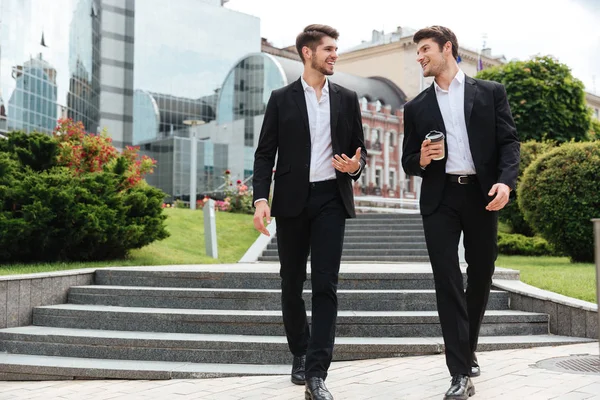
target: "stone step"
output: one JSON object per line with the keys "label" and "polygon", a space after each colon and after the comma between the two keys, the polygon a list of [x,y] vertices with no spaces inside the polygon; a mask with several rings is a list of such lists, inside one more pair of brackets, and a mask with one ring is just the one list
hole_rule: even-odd
{"label": "stone step", "polygon": [[[379,263],[405,263],[426,262],[430,261],[428,256],[359,256],[349,256],[343,255],[341,259],[342,262],[353,262],[360,263],[364,262]],[[268,262],[279,262],[278,256],[260,256],[257,261]]]}
{"label": "stone step", "polygon": [[[371,237],[349,236],[345,236],[344,241],[344,246],[354,243],[379,243],[383,244],[406,243],[425,243],[425,239],[424,235],[418,234],[414,234],[412,235],[397,236],[395,235],[385,236]],[[276,244],[276,239],[272,239],[271,243]]]}
{"label": "stone step", "polygon": [[[386,249],[405,250],[423,250],[427,251],[426,245],[423,239],[423,242],[407,242],[385,243],[365,243],[358,241],[348,243],[344,243],[343,254],[349,254],[348,251],[353,250]],[[277,250],[278,246],[276,240],[267,246],[266,250]]]}
{"label": "stone step", "polygon": [[396,222],[382,221],[378,223],[367,222],[369,223],[347,223],[345,227],[346,231],[353,230],[370,230],[383,228],[392,229],[417,230],[424,230],[422,223],[412,223]]}
{"label": "stone step", "polygon": [[[33,325],[82,329],[88,329],[159,332],[248,335],[278,335],[284,332],[281,311],[277,310],[208,310],[103,306],[93,305],[64,304],[60,305],[36,307],[33,311]],[[339,311],[336,324],[336,337],[350,336],[357,337],[429,337],[442,335],[437,311]],[[507,310],[486,311],[481,328],[480,336],[522,335],[548,334],[548,315],[544,314]]]}
{"label": "stone step", "polygon": [[286,375],[290,373],[290,365],[232,364],[177,362],[110,359],[48,356],[20,354],[5,354],[0,354],[0,379],[6,381],[48,381],[82,379],[112,379],[145,380],[191,379],[273,375]]}
{"label": "stone step", "polygon": [[[426,257],[428,256],[427,249],[393,249],[388,248],[370,249],[362,249],[344,248],[342,252],[342,258],[347,257],[362,256],[372,260],[379,258],[377,257],[394,256],[413,256]],[[267,249],[263,252],[262,257],[278,257],[278,252],[276,249],[272,250]]]}
{"label": "stone step", "polygon": [[[237,289],[167,288],[112,286],[100,286],[92,285],[71,287],[68,294],[69,303],[77,304],[101,305],[127,307],[201,309],[271,310],[281,310],[281,291],[274,289]],[[338,290],[338,297],[339,310],[368,311],[436,311],[435,290]],[[488,303],[488,310],[501,310],[508,309],[508,292],[492,291]],[[303,294],[307,310],[311,309],[311,293],[307,289]]]}
{"label": "stone step", "polygon": [[[25,360],[6,362],[7,357],[16,354],[86,358],[110,360],[133,360],[190,363],[251,364],[265,364],[272,365],[291,364],[291,358],[285,336],[212,335],[150,332],[107,331],[88,329],[73,329],[28,326],[0,330],[0,351],[11,354],[0,354],[0,373],[31,371],[41,375],[57,374],[57,368],[49,369],[32,359],[28,369],[24,367]],[[441,337],[387,337],[375,338],[353,337],[337,337],[333,357],[335,361],[383,358],[423,354],[437,354],[443,352],[443,341]],[[481,336],[477,350],[484,351],[503,349],[514,349],[589,342],[591,339],[547,335]],[[72,363],[84,367],[76,358]],[[122,364],[123,368],[128,368],[132,364]],[[85,365],[90,366],[94,360],[90,360]],[[149,364],[139,364],[141,369]],[[45,363],[52,365],[48,358]],[[67,370],[69,375],[75,371]],[[99,370],[96,377],[101,377]],[[58,359],[53,365],[59,364]],[[102,364],[97,364],[100,369]]]}
{"label": "stone step", "polygon": [[[215,264],[213,265],[191,266],[126,267],[98,269],[95,274],[95,283],[99,285],[120,286],[142,286],[180,288],[217,288],[248,289],[280,289],[281,281],[279,274],[280,266],[276,264]],[[430,265],[425,263],[387,264],[341,264],[338,290],[379,290],[434,289],[433,274]],[[496,268],[494,279],[519,279],[518,271]],[[310,288],[310,267],[305,288]]]}
{"label": "stone step", "polygon": [[411,214],[391,213],[387,214],[383,213],[359,213],[356,218],[347,220],[413,220],[422,221],[422,218],[420,214]]}
{"label": "stone step", "polygon": [[412,236],[416,234],[423,236],[423,229],[394,229],[382,228],[377,230],[372,229],[366,230],[365,229],[347,230],[345,232],[345,237],[354,236],[366,237],[373,236]]}

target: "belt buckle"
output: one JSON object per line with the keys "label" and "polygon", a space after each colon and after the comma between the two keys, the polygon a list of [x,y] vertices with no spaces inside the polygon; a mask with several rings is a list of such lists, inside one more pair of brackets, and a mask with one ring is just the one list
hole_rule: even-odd
{"label": "belt buckle", "polygon": [[[465,175],[460,175],[462,176],[458,176],[457,180],[459,184],[464,185],[469,183],[468,181],[469,177]],[[465,178],[465,180],[463,183],[462,179]]]}

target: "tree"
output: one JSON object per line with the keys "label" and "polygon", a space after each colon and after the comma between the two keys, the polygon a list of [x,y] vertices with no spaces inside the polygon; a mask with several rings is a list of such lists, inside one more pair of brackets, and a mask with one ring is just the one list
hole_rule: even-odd
{"label": "tree", "polygon": [[590,130],[590,111],[586,104],[583,83],[572,76],[570,69],[564,64],[549,56],[544,56],[525,61],[515,61],[502,65],[483,70],[477,74],[477,78],[500,82],[505,86],[510,106],[519,136],[522,141],[529,140],[553,140],[559,143],[567,142],[573,139],[577,141],[586,141]]}

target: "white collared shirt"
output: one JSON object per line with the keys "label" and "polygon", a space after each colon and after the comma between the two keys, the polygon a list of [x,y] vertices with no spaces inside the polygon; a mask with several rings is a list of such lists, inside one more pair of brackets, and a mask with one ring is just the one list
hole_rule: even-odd
{"label": "white collared shirt", "polygon": [[331,132],[330,109],[329,83],[327,79],[322,89],[321,98],[318,100],[314,89],[301,77],[301,80],[304,91],[307,108],[311,143],[311,156],[309,182],[315,182],[328,180],[336,178],[335,169],[332,164],[333,153],[332,149]]}
{"label": "white collared shirt", "polygon": [[450,174],[467,175],[471,175],[476,173],[469,142],[465,119],[464,106],[465,80],[465,73],[460,69],[451,82],[448,90],[444,90],[434,81],[436,97],[443,119],[446,131],[446,139],[448,150],[446,165],[446,173]]}

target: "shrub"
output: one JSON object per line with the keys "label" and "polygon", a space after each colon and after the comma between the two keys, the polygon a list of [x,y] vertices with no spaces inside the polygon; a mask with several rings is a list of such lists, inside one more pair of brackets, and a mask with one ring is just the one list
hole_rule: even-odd
{"label": "shrub", "polygon": [[500,232],[498,235],[498,250],[500,254],[509,255],[540,256],[558,255],[552,246],[544,239],[538,236],[533,237],[529,237],[519,234],[509,234]]}
{"label": "shrub", "polygon": [[593,262],[594,240],[591,219],[600,216],[600,141],[583,143],[567,143],[538,157],[525,171],[518,192],[519,205],[526,221],[558,250],[570,256],[573,262]]}
{"label": "shrub", "polygon": [[54,136],[36,134],[8,133],[8,144],[0,153],[0,262],[105,260],[124,257],[130,249],[139,248],[168,236],[164,224],[165,217],[162,213],[163,192],[148,185],[142,178],[153,164],[152,160],[139,159],[133,147],[120,154],[110,143],[107,136],[85,134],[82,125],[67,120],[60,123]]}
{"label": "shrub", "polygon": [[[513,199],[499,212],[499,219],[504,222],[510,225],[512,232],[528,236],[533,236],[535,232],[524,219],[517,202],[517,194],[512,191]],[[526,169],[539,155],[544,153],[555,147],[557,143],[549,141],[545,142],[528,141],[522,143],[520,152],[521,156],[519,170],[519,175],[517,183],[517,187],[519,187],[523,174]]]}
{"label": "shrub", "polygon": [[226,170],[224,175],[225,187],[225,192],[226,198],[218,206],[220,210],[241,213],[252,214],[254,213],[253,202],[253,192],[240,180],[236,181],[235,187],[233,183],[228,169]]}

